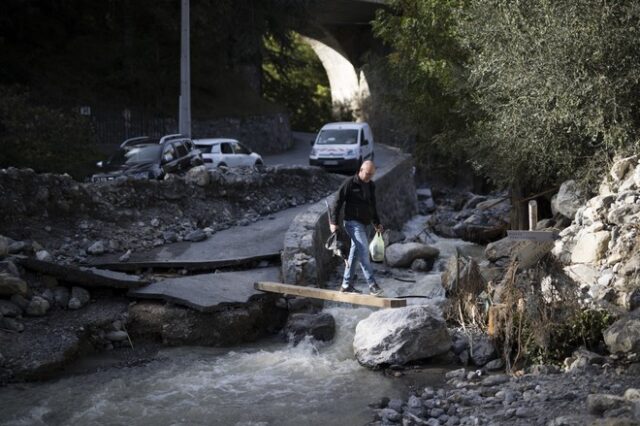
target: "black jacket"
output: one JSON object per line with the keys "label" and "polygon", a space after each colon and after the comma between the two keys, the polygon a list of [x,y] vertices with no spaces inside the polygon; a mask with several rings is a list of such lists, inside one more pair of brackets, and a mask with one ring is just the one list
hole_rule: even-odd
{"label": "black jacket", "polygon": [[336,198],[331,210],[331,215],[330,220],[332,224],[338,224],[338,220],[341,209],[344,203],[345,209],[344,220],[355,220],[367,225],[372,222],[376,226],[380,224],[376,206],[375,189],[375,185],[372,180],[367,183],[363,182],[357,175],[346,179],[340,187]]}

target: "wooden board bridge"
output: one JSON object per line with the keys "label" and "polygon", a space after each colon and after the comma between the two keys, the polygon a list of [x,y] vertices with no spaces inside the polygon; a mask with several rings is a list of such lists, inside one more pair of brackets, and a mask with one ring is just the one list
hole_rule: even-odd
{"label": "wooden board bridge", "polygon": [[253,285],[256,290],[310,298],[320,299],[333,301],[353,304],[385,308],[397,308],[406,306],[406,299],[392,298],[386,298],[369,295],[354,293],[343,293],[338,291],[332,290],[308,287],[287,284],[274,282],[257,282]]}

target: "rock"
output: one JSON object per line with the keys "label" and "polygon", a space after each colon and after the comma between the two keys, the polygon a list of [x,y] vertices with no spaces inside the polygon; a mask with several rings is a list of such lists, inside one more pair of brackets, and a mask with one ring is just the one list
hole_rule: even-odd
{"label": "rock", "polygon": [[385,247],[404,241],[406,237],[405,234],[399,231],[388,229],[390,230],[385,230],[382,235],[385,245]]}
{"label": "rock", "polygon": [[385,258],[386,264],[392,267],[409,267],[415,259],[435,260],[439,254],[439,250],[433,247],[424,244],[412,242],[413,243],[398,243],[388,246],[385,250]]}
{"label": "rock", "polygon": [[611,237],[609,231],[599,231],[601,232],[589,233],[585,233],[579,237],[571,253],[571,261],[574,263],[595,263],[604,258],[608,248],[608,244]]}
{"label": "rock", "polygon": [[39,296],[34,296],[29,303],[25,311],[26,314],[30,316],[44,316],[48,311],[50,307],[50,303],[45,299]]}
{"label": "rock", "polygon": [[132,251],[131,249],[128,249],[124,254],[119,257],[119,261],[122,262],[127,262],[130,258]]}
{"label": "rock", "polygon": [[12,303],[19,307],[20,307],[20,309],[24,311],[27,307],[29,303],[29,299],[28,301],[23,295],[18,294],[14,294],[10,299]]}
{"label": "rock", "polygon": [[67,287],[60,286],[53,289],[54,299],[55,304],[60,307],[64,308],[68,307],[70,297],[70,293]]}
{"label": "rock", "polygon": [[206,239],[207,238],[206,234],[203,230],[199,229],[197,229],[188,233],[184,238],[185,241],[196,242],[202,241]]}
{"label": "rock", "polygon": [[87,252],[92,255],[100,255],[104,253],[106,251],[104,243],[102,240],[100,240],[93,243],[93,244],[88,247]]}
{"label": "rock", "polygon": [[27,283],[23,280],[17,277],[7,273],[0,273],[0,296],[11,296],[15,294],[23,295],[27,295],[28,288]]}
{"label": "rock", "polygon": [[627,401],[622,397],[605,394],[591,394],[587,396],[587,408],[589,413],[594,414],[600,415],[606,411],[618,408],[624,405]]}
{"label": "rock", "polygon": [[488,244],[485,249],[485,255],[489,261],[494,262],[502,258],[509,258],[514,249],[516,245],[518,245],[519,241],[508,237],[496,241]]}
{"label": "rock", "polygon": [[11,331],[20,332],[24,331],[24,325],[17,320],[13,318],[5,317],[0,317],[0,329],[10,330]]}
{"label": "rock", "polygon": [[166,243],[172,243],[178,241],[178,236],[176,232],[170,231],[166,231],[161,234]]}
{"label": "rock", "polygon": [[9,253],[12,254],[17,254],[27,250],[28,249],[28,245],[23,241],[13,241],[9,246]]}
{"label": "rock", "polygon": [[209,185],[211,180],[210,175],[206,166],[202,165],[200,166],[194,167],[187,171],[185,175],[185,181],[188,183],[192,183],[202,187]]}
{"label": "rock", "polygon": [[4,261],[0,262],[0,273],[6,273],[10,275],[12,275],[19,278],[20,277],[20,273],[14,262],[7,260],[8,261]]}
{"label": "rock", "polygon": [[607,216],[607,219],[609,223],[621,226],[622,225],[638,223],[640,220],[640,204],[625,204],[610,210]]}
{"label": "rock", "polygon": [[18,317],[22,315],[22,309],[17,305],[9,301],[0,299],[0,317],[4,316],[5,317],[14,317],[12,318]]}
{"label": "rock", "polygon": [[111,331],[105,334],[105,338],[110,341],[126,341],[128,338],[128,334],[124,331]]}
{"label": "rock", "polygon": [[430,271],[433,267],[433,259],[432,261],[428,261],[424,259],[415,259],[411,264],[411,270],[419,272],[426,272]]}
{"label": "rock", "polygon": [[287,338],[295,344],[298,344],[304,337],[308,335],[317,340],[324,341],[330,341],[333,337],[335,333],[335,321],[332,315],[325,313],[318,314],[300,313],[295,313],[290,315],[284,328],[283,332]]}
{"label": "rock", "polygon": [[357,325],[353,343],[355,355],[358,361],[365,366],[376,367],[385,364],[396,364],[403,365],[411,361],[432,357],[448,352],[451,346],[451,339],[440,311],[430,305],[419,305],[402,308],[376,311]]}
{"label": "rock", "polygon": [[499,358],[494,360],[490,361],[484,365],[484,368],[489,371],[500,370],[504,368],[504,361]]}
{"label": "rock", "polygon": [[631,352],[636,353],[640,350],[640,311],[636,310],[614,322],[611,326],[606,329],[603,333],[604,340],[610,353],[614,354],[621,353],[627,353]]}
{"label": "rock", "polygon": [[615,161],[610,171],[610,176],[613,178],[614,182],[619,182],[623,180],[627,173],[630,169],[637,161],[637,156],[632,156],[624,158]]}
{"label": "rock", "polygon": [[87,304],[90,300],[90,293],[86,289],[79,287],[72,287],[71,295],[71,299],[69,301],[68,308],[74,310],[79,309]]}
{"label": "rock", "polygon": [[11,241],[11,240],[4,236],[0,235],[0,257],[2,257],[6,256],[10,253],[9,248]]}
{"label": "rock", "polygon": [[50,262],[54,260],[52,256],[48,251],[44,250],[38,250],[36,253],[36,258],[41,261],[45,261]]}
{"label": "rock", "polygon": [[472,362],[477,366],[482,366],[491,360],[495,359],[498,355],[494,345],[490,338],[485,335],[479,335],[473,337],[473,344],[469,346],[471,349],[470,353]]}
{"label": "rock", "polygon": [[573,219],[577,211],[583,203],[580,192],[578,189],[575,181],[570,180],[563,183],[560,188],[558,193],[552,197],[551,205],[553,214],[559,213],[568,218]]}

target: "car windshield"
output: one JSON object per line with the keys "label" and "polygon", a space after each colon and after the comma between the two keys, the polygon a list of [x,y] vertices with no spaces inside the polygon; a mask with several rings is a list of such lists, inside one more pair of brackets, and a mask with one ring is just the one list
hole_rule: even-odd
{"label": "car windshield", "polygon": [[147,145],[133,148],[125,154],[127,158],[126,164],[130,164],[142,162],[149,162],[158,161],[163,147],[162,145]]}
{"label": "car windshield", "polygon": [[357,144],[358,130],[352,129],[327,129],[325,130],[321,130],[319,134],[317,139],[316,144],[321,145],[328,145]]}

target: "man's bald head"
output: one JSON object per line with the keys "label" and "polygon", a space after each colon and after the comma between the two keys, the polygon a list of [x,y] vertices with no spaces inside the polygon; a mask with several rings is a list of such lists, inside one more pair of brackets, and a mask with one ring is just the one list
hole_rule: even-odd
{"label": "man's bald head", "polygon": [[363,181],[365,182],[369,182],[373,177],[375,173],[376,169],[375,165],[372,160],[367,160],[362,163],[362,164],[358,173],[358,177]]}

